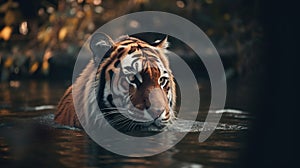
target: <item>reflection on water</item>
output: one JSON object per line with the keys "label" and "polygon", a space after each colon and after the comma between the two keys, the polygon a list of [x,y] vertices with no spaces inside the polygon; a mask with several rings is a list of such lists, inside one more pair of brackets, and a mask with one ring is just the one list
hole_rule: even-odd
{"label": "reflection on water", "polygon": [[[12,83],[0,83],[0,165],[4,167],[22,167],[26,166],[35,167],[137,167],[217,167],[231,167],[238,163],[239,157],[244,147],[245,136],[247,135],[247,126],[250,119],[249,114],[245,113],[224,113],[218,128],[209,139],[202,143],[198,143],[198,138],[200,129],[189,133],[176,145],[169,150],[155,156],[140,158],[134,158],[121,156],[110,152],[101,147],[94,142],[86,135],[84,131],[77,129],[68,129],[61,127],[56,127],[52,121],[54,108],[68,84],[63,82],[33,81],[26,82]],[[176,130],[184,130],[186,123],[182,121],[169,133],[171,137],[176,134]],[[203,121],[203,114],[199,116],[199,120]],[[165,142],[172,141],[171,138],[167,138]]]}
{"label": "reflection on water", "polygon": [[[24,115],[27,116],[35,111],[32,107],[40,106],[41,107],[45,105],[56,105],[59,99],[64,92],[64,91],[68,84],[61,82],[56,82],[38,81],[40,82],[32,81],[21,82],[17,81],[6,83],[0,83],[0,112],[1,116],[13,116],[20,117]],[[38,116],[40,113],[35,112]],[[15,82],[20,83],[16,85]]]}

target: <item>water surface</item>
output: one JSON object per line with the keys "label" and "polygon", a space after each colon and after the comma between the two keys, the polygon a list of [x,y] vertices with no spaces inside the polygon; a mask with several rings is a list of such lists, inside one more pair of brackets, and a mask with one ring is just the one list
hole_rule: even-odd
{"label": "water surface", "polygon": [[243,150],[245,147],[245,141],[251,117],[248,113],[239,111],[229,110],[224,113],[216,130],[209,139],[202,143],[197,142],[200,131],[204,131],[202,125],[205,118],[206,112],[205,108],[201,110],[198,116],[198,122],[194,123],[192,129],[188,130],[188,125],[193,123],[181,119],[177,124],[170,128],[168,133],[169,139],[166,141],[171,141],[173,135],[180,131],[190,131],[178,144],[169,150],[155,156],[139,158],[121,156],[106,150],[98,145],[86,135],[83,130],[59,126],[53,122],[53,112],[58,101],[69,83],[68,82],[46,81],[14,81],[7,83],[0,83],[0,163],[1,167],[100,167],[139,167],[143,168],[150,167],[189,167],[198,168],[207,167],[211,168],[220,167],[232,167],[238,163]]}

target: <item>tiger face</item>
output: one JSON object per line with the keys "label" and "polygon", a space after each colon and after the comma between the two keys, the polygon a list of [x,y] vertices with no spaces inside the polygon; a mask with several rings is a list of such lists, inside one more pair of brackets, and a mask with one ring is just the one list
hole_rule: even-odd
{"label": "tiger face", "polygon": [[111,125],[120,128],[128,128],[133,129],[141,127],[148,127],[153,126],[161,128],[165,126],[175,118],[173,107],[175,103],[175,85],[168,61],[165,55],[165,51],[167,46],[167,38],[153,44],[147,43],[137,38],[125,36],[114,42],[107,36],[103,34],[95,34],[92,39],[90,45],[96,60],[99,53],[104,49],[108,50],[101,62],[98,68],[99,86],[99,90],[97,94],[97,102],[102,112]]}
{"label": "tiger face", "polygon": [[93,54],[93,59],[89,62],[80,75],[75,81],[67,90],[59,102],[55,116],[55,122],[64,125],[79,127],[86,126],[92,123],[100,126],[104,123],[102,119],[105,118],[109,124],[118,129],[131,130],[138,130],[144,127],[157,127],[161,128],[165,126],[175,118],[175,114],[173,110],[175,106],[175,85],[172,73],[169,67],[169,63],[165,55],[167,44],[167,38],[153,44],[150,44],[134,37],[123,36],[114,42],[106,35],[101,33],[97,33],[90,39],[90,48]]}

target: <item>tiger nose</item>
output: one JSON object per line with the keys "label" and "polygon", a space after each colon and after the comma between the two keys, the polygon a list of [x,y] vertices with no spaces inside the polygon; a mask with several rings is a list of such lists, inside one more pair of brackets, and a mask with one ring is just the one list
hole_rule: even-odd
{"label": "tiger nose", "polygon": [[146,100],[147,103],[145,103],[149,114],[150,114],[153,119],[155,119],[157,118],[164,112],[165,108],[164,103],[165,105],[165,100],[163,96],[164,95],[163,91],[159,88],[154,88],[150,90],[148,97]]}
{"label": "tiger nose", "polygon": [[164,111],[165,110],[164,107],[150,107],[148,110],[149,113],[153,119],[155,119],[159,118]]}

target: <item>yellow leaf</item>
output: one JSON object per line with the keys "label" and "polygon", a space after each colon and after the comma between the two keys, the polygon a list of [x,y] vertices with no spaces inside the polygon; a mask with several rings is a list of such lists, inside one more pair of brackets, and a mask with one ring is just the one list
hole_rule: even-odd
{"label": "yellow leaf", "polygon": [[11,66],[13,63],[13,58],[12,57],[8,57],[5,62],[4,65],[5,69],[6,68],[12,67]]}
{"label": "yellow leaf", "polygon": [[53,31],[54,30],[50,27],[48,27],[39,31],[37,36],[38,40],[42,42],[43,44],[47,44],[50,40],[51,38],[51,34]]}
{"label": "yellow leaf", "polygon": [[9,40],[12,32],[12,28],[10,26],[6,26],[1,30],[0,34],[0,38],[2,38],[6,41]]}
{"label": "yellow leaf", "polygon": [[39,63],[37,62],[35,62],[35,64],[34,62],[30,68],[29,73],[31,74],[37,71],[38,67],[39,67]]}
{"label": "yellow leaf", "polygon": [[75,17],[76,18],[70,18],[66,19],[65,27],[67,27],[67,33],[70,34],[75,34],[73,33],[77,30],[76,29],[78,26],[79,19]]}
{"label": "yellow leaf", "polygon": [[58,36],[60,41],[63,41],[65,38],[68,32],[67,28],[65,27],[64,27],[60,29],[59,34]]}
{"label": "yellow leaf", "polygon": [[15,23],[16,23],[17,17],[17,13],[11,10],[8,10],[5,15],[4,17],[4,21],[5,25],[9,25],[9,26]]}
{"label": "yellow leaf", "polygon": [[45,52],[43,59],[43,61],[48,61],[52,56],[52,51],[49,49],[48,48]]}
{"label": "yellow leaf", "polygon": [[40,41],[42,41],[43,37],[44,39],[45,33],[46,30],[40,30],[37,35],[37,39]]}
{"label": "yellow leaf", "polygon": [[49,65],[48,61],[43,61],[42,66],[42,70],[43,74],[47,75],[49,71]]}
{"label": "yellow leaf", "polygon": [[51,14],[49,18],[49,22],[51,23],[55,23],[57,20],[57,18],[55,14]]}

